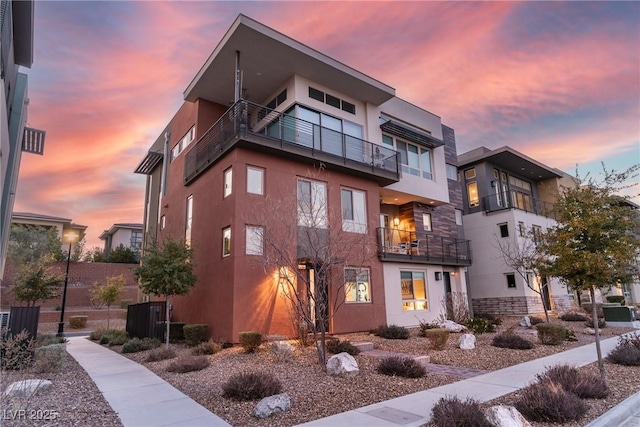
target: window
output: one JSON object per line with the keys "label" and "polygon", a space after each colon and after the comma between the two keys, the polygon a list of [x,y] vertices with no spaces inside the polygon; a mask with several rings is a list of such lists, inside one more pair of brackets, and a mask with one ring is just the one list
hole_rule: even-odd
{"label": "window", "polygon": [[351,303],[360,302],[371,302],[370,289],[370,276],[369,269],[365,268],[344,268],[345,282],[345,302]]}
{"label": "window", "polygon": [[171,162],[195,139],[195,126],[193,126],[183,137],[173,148],[171,154]]}
{"label": "window", "polygon": [[507,287],[510,288],[515,288],[516,286],[515,274],[511,273],[507,274],[506,275]]}
{"label": "window", "polygon": [[326,94],[322,91],[309,87],[309,98],[322,102],[349,113],[355,114],[355,105],[332,95]]}
{"label": "window", "polygon": [[525,237],[525,233],[526,234],[524,222],[518,222],[518,232],[520,237]]}
{"label": "window", "polygon": [[457,167],[451,164],[446,163],[446,174],[448,179],[453,180],[458,180]]}
{"label": "window", "polygon": [[224,183],[223,196],[225,198],[232,194],[232,168],[228,169],[224,171],[224,176],[223,181]]}
{"label": "window", "polygon": [[500,236],[503,238],[505,238],[509,236],[508,226],[505,222],[504,224],[499,224]]}
{"label": "window", "polygon": [[343,230],[348,232],[365,233],[367,232],[366,204],[366,197],[364,192],[356,190],[342,189],[341,192]]}
{"label": "window", "polygon": [[223,246],[222,251],[223,257],[229,256],[231,253],[231,229],[232,228],[228,227],[224,229],[223,230]]}
{"label": "window", "polygon": [[513,176],[509,176],[509,182],[510,184],[521,188],[526,190],[531,191],[531,184],[521,179],[517,178]]}
{"label": "window", "polygon": [[193,205],[193,195],[191,195],[187,198],[186,205],[186,210],[185,233],[185,241],[188,246],[192,245],[191,244],[192,225]]}
{"label": "window", "polygon": [[165,229],[166,222],[165,217],[165,215],[162,215],[160,219],[160,229],[163,230]]}
{"label": "window", "polygon": [[456,209],[455,210],[455,215],[456,225],[463,225],[463,214],[462,210]]}
{"label": "window", "polygon": [[425,272],[413,271],[401,271],[401,287],[403,306],[403,311],[424,310],[428,309],[426,290]]}
{"label": "window", "polygon": [[130,244],[131,249],[135,252],[139,252],[141,248],[142,238],[142,232],[140,231],[136,231],[132,230],[131,233],[131,246]]}
{"label": "window", "polygon": [[263,255],[263,228],[258,226],[246,226],[246,255]]}
{"label": "window", "polygon": [[470,180],[468,179],[472,179],[476,177],[475,169],[473,168],[471,169],[469,169],[464,172],[465,176],[465,179]]}
{"label": "window", "polygon": [[253,194],[263,195],[264,193],[263,183],[264,171],[263,169],[249,166],[247,168],[247,192]]}
{"label": "window", "polygon": [[404,141],[396,140],[397,151],[399,152],[402,171],[407,173],[427,179],[432,179],[431,154],[430,150],[418,146]]}
{"label": "window", "polygon": [[536,246],[540,244],[541,243],[542,231],[540,226],[534,225],[532,227],[532,231],[533,241]]}
{"label": "window", "polygon": [[331,95],[327,94],[325,100],[326,104],[330,105],[337,108],[340,108],[340,99]]}
{"label": "window", "polygon": [[423,229],[426,231],[432,231],[431,216],[431,214],[427,213],[423,213],[422,218],[423,216]]}
{"label": "window", "polygon": [[473,181],[468,183],[467,186],[468,199],[469,205],[470,207],[474,207],[479,206],[479,198],[477,186],[477,182]]}
{"label": "window", "polygon": [[309,97],[313,99],[317,100],[321,102],[324,102],[324,92],[318,90],[311,87],[309,87]]}
{"label": "window", "polygon": [[298,223],[299,226],[327,228],[327,214],[326,191],[326,184],[321,182],[302,179],[298,179],[297,192],[297,201]]}

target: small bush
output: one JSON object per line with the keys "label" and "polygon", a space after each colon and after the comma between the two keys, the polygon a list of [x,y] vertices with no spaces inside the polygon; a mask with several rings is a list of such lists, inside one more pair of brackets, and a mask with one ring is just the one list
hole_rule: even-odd
{"label": "small bush", "polygon": [[534,316],[530,316],[530,322],[532,326],[534,326],[540,324],[545,323],[545,320],[540,317]]}
{"label": "small bush", "polygon": [[570,313],[565,313],[559,316],[559,319],[564,321],[573,322],[581,322],[587,321],[587,317],[581,313],[569,312]]}
{"label": "small bush", "polygon": [[194,355],[212,355],[218,353],[223,348],[220,344],[212,340],[208,340],[210,341],[200,343],[192,349],[191,353]]}
{"label": "small bush", "polygon": [[423,365],[419,364],[415,359],[399,356],[391,356],[381,360],[377,368],[377,371],[382,374],[390,376],[399,376],[409,378],[419,378],[426,375],[426,371]]}
{"label": "small bush", "polygon": [[492,341],[492,345],[496,347],[503,348],[515,349],[520,350],[532,349],[534,345],[532,342],[518,335],[511,333],[503,333],[494,337]]}
{"label": "small bush", "polygon": [[420,320],[419,321],[419,336],[426,337],[425,331],[432,329],[435,329],[440,328],[439,327],[436,322],[427,322]]}
{"label": "small bush", "polygon": [[[598,328],[601,329],[605,327],[606,327],[606,322],[604,318],[598,318]],[[585,327],[586,326],[587,327],[594,328],[594,323],[592,317],[586,319]]]}
{"label": "small bush", "polygon": [[185,373],[189,372],[198,371],[207,368],[210,364],[209,359],[205,356],[183,355],[170,363],[167,369],[168,372]]}
{"label": "small bush", "polygon": [[76,329],[81,329],[86,327],[87,320],[88,316],[70,316],[69,319],[69,324],[71,328]]}
{"label": "small bush", "polygon": [[10,370],[20,370],[25,369],[32,365],[35,345],[35,341],[30,336],[26,330],[4,339],[0,340],[0,363],[2,368]]}
{"label": "small bush", "polygon": [[183,331],[185,342],[188,346],[195,346],[202,342],[207,341],[208,330],[208,326],[205,324],[188,324],[183,326]]}
{"label": "small bush", "polygon": [[170,322],[169,329],[169,336],[170,342],[181,342],[185,340],[184,329],[185,323],[181,322]]}
{"label": "small bush", "polygon": [[576,395],[563,389],[561,385],[551,381],[537,382],[521,390],[519,400],[514,405],[523,416],[532,421],[563,423],[580,419],[588,409],[586,403]]}
{"label": "small bush", "polygon": [[90,332],[89,339],[93,341],[99,341],[106,330],[105,328],[98,328],[95,330]]}
{"label": "small bush", "polygon": [[621,295],[610,295],[606,296],[607,303],[618,303],[622,305],[625,305],[625,297]]}
{"label": "small bush", "polygon": [[466,325],[468,329],[472,331],[474,334],[479,335],[484,333],[488,331],[489,327],[489,322],[487,319],[480,317],[473,317],[467,321]]}
{"label": "small bush", "polygon": [[145,360],[147,362],[154,362],[169,359],[176,357],[176,351],[171,347],[161,346],[150,351],[147,356]]}
{"label": "small bush", "polygon": [[487,332],[495,332],[498,326],[502,325],[502,319],[499,317],[495,315],[487,313],[488,314],[479,314],[475,317],[483,318],[487,320],[488,322]]}
{"label": "small bush", "polygon": [[442,328],[437,328],[435,329],[426,330],[424,335],[428,340],[430,344],[430,347],[436,350],[443,350],[447,343],[450,335],[450,331],[446,329]]}
{"label": "small bush", "polygon": [[282,387],[278,379],[270,374],[264,373],[239,373],[233,375],[223,386],[223,396],[237,400],[255,400],[281,393]]}
{"label": "small bush", "polygon": [[491,425],[486,418],[477,401],[472,399],[461,401],[457,396],[441,398],[432,408],[431,417],[431,422],[437,427],[490,427]]}
{"label": "small bush", "polygon": [[[583,310],[587,313],[589,317],[592,317],[592,313],[593,305],[590,303],[583,303],[581,306]],[[596,315],[599,319],[604,317],[604,315],[602,307],[602,303],[596,303]]]}
{"label": "small bush", "polygon": [[618,340],[617,346],[607,355],[607,360],[612,363],[629,366],[640,366],[640,336],[637,335],[633,336],[621,336]]}
{"label": "small bush", "polygon": [[39,334],[36,339],[35,347],[41,347],[48,346],[54,344],[58,344],[65,343],[68,341],[63,337],[59,337],[55,335],[51,334]]}
{"label": "small bush", "polygon": [[538,337],[541,343],[547,345],[558,345],[562,343],[565,339],[567,335],[567,330],[563,325],[556,323],[541,323],[536,326]]}
{"label": "small bush", "polygon": [[395,325],[382,325],[378,327],[377,335],[386,339],[408,339],[410,335],[409,330],[404,327]]}
{"label": "small bush", "polygon": [[588,399],[593,398],[604,398],[608,396],[609,392],[608,388],[606,384],[599,375],[582,373],[575,367],[567,365],[557,365],[547,369],[543,374],[539,374],[535,377],[541,382],[554,382],[560,385],[565,391],[573,393],[579,397]]}
{"label": "small bush", "polygon": [[100,344],[107,344],[110,346],[119,345],[123,345],[129,339],[127,332],[123,330],[113,329],[105,329],[100,332],[98,340]]}
{"label": "small bush", "polygon": [[140,339],[136,337],[126,342],[125,342],[122,348],[122,353],[134,353],[148,350],[159,347],[161,343],[155,338],[146,338]]}
{"label": "small bush", "polygon": [[356,347],[348,340],[342,341],[335,339],[330,339],[325,341],[327,351],[334,354],[345,352],[353,356],[360,354],[360,350]]}
{"label": "small bush", "polygon": [[132,304],[133,302],[133,300],[129,299],[123,299],[125,300],[121,300],[120,304],[120,308],[123,309],[128,309],[128,306]]}
{"label": "small bush", "polygon": [[65,367],[67,353],[65,344],[61,343],[52,344],[36,348],[34,359],[33,368],[36,373],[55,373],[60,371]]}
{"label": "small bush", "polygon": [[262,343],[262,335],[260,332],[250,331],[244,331],[239,333],[239,342],[242,348],[248,353],[253,353],[259,348]]}

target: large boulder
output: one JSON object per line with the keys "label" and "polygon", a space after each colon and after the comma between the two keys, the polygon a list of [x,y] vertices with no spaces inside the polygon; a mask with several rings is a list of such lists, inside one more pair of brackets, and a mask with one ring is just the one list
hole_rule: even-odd
{"label": "large boulder", "polygon": [[460,336],[459,341],[459,348],[465,350],[471,350],[475,348],[476,337],[472,334],[464,334]]}
{"label": "large boulder", "polygon": [[261,400],[256,406],[254,410],[254,416],[260,418],[267,418],[275,414],[287,411],[291,408],[291,403],[289,395],[285,393],[275,395],[266,397]]}
{"label": "large boulder", "polygon": [[52,382],[48,380],[38,379],[29,379],[26,380],[15,382],[9,385],[6,389],[4,393],[5,395],[10,397],[19,396],[23,396],[30,397],[34,395],[39,392],[48,390],[52,386]]}
{"label": "large boulder", "polygon": [[517,409],[511,406],[497,405],[486,409],[484,413],[490,424],[495,427],[531,427],[531,424],[521,415]]}
{"label": "large boulder", "polygon": [[519,325],[523,327],[531,327],[531,321],[529,316],[524,316],[520,322]]}
{"label": "large boulder", "polygon": [[359,368],[357,362],[354,357],[349,354],[344,352],[333,355],[329,360],[326,365],[327,371],[330,375],[335,375],[354,376],[359,373]]}
{"label": "large boulder", "polygon": [[437,325],[440,328],[446,329],[452,332],[463,332],[467,330],[468,329],[464,326],[459,324],[451,320],[443,320],[445,321],[438,322]]}

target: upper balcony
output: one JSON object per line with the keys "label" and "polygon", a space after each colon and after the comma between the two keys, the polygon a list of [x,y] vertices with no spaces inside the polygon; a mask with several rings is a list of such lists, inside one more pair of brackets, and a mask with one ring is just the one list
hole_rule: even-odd
{"label": "upper balcony", "polygon": [[324,164],[326,168],[338,170],[376,180],[382,187],[399,181],[398,153],[388,148],[348,135],[344,133],[317,125],[245,100],[240,100],[230,107],[227,111],[197,142],[185,155],[184,185],[188,185],[227,152],[236,147],[249,147],[253,150],[261,150],[271,152],[278,155],[312,163],[317,162]]}
{"label": "upper balcony", "polygon": [[470,241],[456,238],[438,235],[430,232],[405,231],[400,229],[382,227],[377,229],[378,257],[381,261],[387,261],[411,263],[438,264],[465,266],[471,265],[471,250]]}
{"label": "upper balcony", "polygon": [[550,203],[537,199],[526,193],[518,191],[512,190],[513,191],[499,192],[491,196],[486,196],[481,199],[481,207],[486,213],[490,213],[513,209],[519,210],[547,217],[554,218],[554,205]]}

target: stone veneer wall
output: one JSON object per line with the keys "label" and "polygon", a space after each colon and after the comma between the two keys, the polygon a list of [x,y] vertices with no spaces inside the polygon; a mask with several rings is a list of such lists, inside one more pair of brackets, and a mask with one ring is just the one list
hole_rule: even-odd
{"label": "stone veneer wall", "polygon": [[[477,298],[472,300],[473,312],[477,314],[512,315],[543,314],[544,310],[540,296],[531,296],[483,298]],[[571,306],[571,301],[568,295],[561,295],[551,297],[552,306],[550,310],[558,312],[564,312],[569,310]]]}

